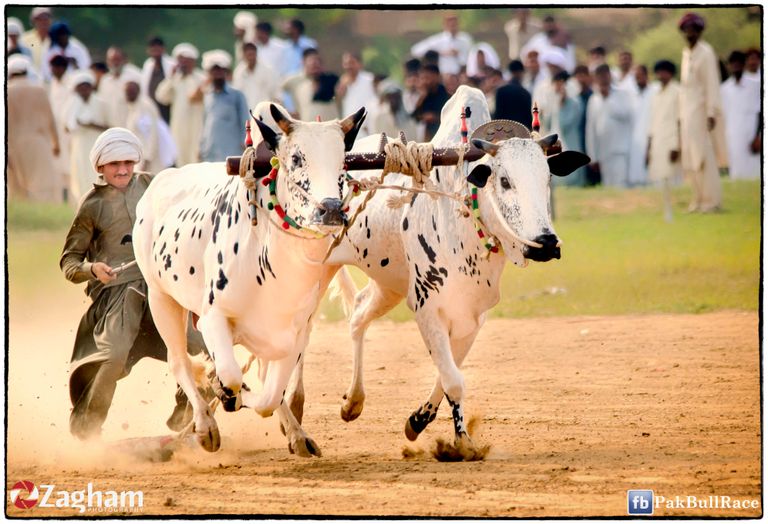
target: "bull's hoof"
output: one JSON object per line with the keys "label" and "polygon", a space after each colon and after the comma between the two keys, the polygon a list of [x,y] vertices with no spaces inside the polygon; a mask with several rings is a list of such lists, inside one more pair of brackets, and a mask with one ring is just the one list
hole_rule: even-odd
{"label": "bull's hoof", "polygon": [[411,441],[415,441],[418,438],[419,434],[423,432],[427,425],[433,421],[436,416],[436,412],[424,411],[421,407],[420,409],[412,413],[406,422],[404,431],[406,438]]}
{"label": "bull's hoof", "polygon": [[345,401],[342,406],[340,414],[342,419],[346,422],[350,422],[356,419],[361,415],[364,405],[364,397],[361,399],[354,399],[345,394],[343,398]]}
{"label": "bull's hoof", "polygon": [[213,389],[220,401],[224,410],[227,412],[233,412],[237,411],[243,407],[242,392],[243,390],[250,391],[246,384],[243,383],[240,390],[236,393],[231,389],[224,386],[219,379],[212,382]]}
{"label": "bull's hoof", "polygon": [[205,428],[198,430],[196,426],[193,429],[198,442],[202,448],[209,452],[215,452],[219,450],[221,443],[219,430],[214,420],[212,424]]}
{"label": "bull's hoof", "polygon": [[288,443],[289,451],[292,454],[296,454],[302,457],[308,458],[312,456],[322,457],[322,453],[314,440],[307,436],[294,439]]}

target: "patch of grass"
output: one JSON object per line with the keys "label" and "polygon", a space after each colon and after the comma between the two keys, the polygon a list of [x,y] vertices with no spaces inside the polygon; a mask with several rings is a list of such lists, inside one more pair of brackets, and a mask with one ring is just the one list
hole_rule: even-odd
{"label": "patch of grass", "polygon": [[8,230],[24,231],[47,230],[52,231],[69,228],[74,216],[74,211],[68,204],[40,204],[22,201],[9,201],[6,209]]}
{"label": "patch of grass", "polygon": [[[756,310],[758,306],[761,219],[760,208],[760,183],[756,181],[724,181],[724,212],[710,215],[685,214],[690,190],[682,186],[674,191],[675,220],[667,224],[662,217],[660,191],[651,188],[622,191],[603,188],[579,189],[560,187],[556,189],[557,231],[563,242],[563,259],[544,263],[532,263],[524,270],[508,264],[502,279],[502,300],[490,313],[497,317],[528,317],[570,315],[604,315],[638,313],[698,313],[724,309]],[[62,206],[43,206],[11,204],[8,208],[8,246],[10,289],[12,293],[47,293],[46,286],[64,281],[57,264],[72,214],[71,210]],[[320,318],[339,320],[344,317],[340,305],[325,298],[321,307]],[[396,321],[410,320],[413,316],[403,303],[387,316]],[[353,277],[360,288],[365,284],[366,276],[353,267]]]}

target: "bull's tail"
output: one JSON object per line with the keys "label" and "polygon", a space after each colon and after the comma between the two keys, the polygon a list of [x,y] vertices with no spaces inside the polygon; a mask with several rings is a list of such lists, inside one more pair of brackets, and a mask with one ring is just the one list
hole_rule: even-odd
{"label": "bull's tail", "polygon": [[358,290],[346,266],[342,266],[337,272],[330,285],[331,294],[329,299],[343,298],[342,304],[346,319],[350,318],[353,310],[355,299]]}

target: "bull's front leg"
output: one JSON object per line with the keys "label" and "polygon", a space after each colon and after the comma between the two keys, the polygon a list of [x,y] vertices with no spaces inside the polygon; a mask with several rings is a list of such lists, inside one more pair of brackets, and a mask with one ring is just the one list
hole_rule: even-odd
{"label": "bull's front leg", "polygon": [[[415,441],[419,435],[435,418],[442,400],[445,395],[440,376],[438,376],[435,384],[427,400],[416,409],[410,416],[406,422],[405,431],[406,436],[410,441]],[[478,327],[473,330],[469,335],[461,338],[451,340],[451,344],[454,361],[459,368],[461,366],[479,331],[479,323]]]}
{"label": "bull's front leg", "polygon": [[[435,312],[422,309],[417,312],[416,318],[420,331],[440,376],[440,383],[446,399],[451,407],[455,438],[455,446],[461,458],[465,460],[476,460],[484,457],[484,452],[476,447],[468,433],[463,406],[465,391],[464,379],[453,356],[451,341],[448,329],[440,315]],[[434,411],[430,410],[430,418],[434,418],[438,404],[433,404]],[[405,427],[410,423],[410,418]]]}
{"label": "bull's front leg", "polygon": [[271,416],[276,410],[280,420],[280,426],[287,438],[290,452],[304,457],[321,456],[320,448],[306,433],[285,401],[285,392],[291,375],[297,365],[297,358],[292,355],[283,359],[269,362],[264,375],[262,392],[258,394],[248,391],[243,393],[243,400],[245,405],[252,408],[263,417]]}
{"label": "bull's front leg", "polygon": [[198,325],[210,354],[215,364],[216,377],[212,381],[212,387],[221,401],[224,409],[230,412],[239,410],[242,406],[241,391],[243,376],[242,371],[235,358],[233,348],[233,338],[230,323],[226,316],[215,309],[211,309],[199,318]]}

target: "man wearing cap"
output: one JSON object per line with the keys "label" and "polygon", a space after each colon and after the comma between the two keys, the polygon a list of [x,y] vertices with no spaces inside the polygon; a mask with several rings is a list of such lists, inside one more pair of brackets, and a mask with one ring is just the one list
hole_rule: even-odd
{"label": "man wearing cap", "polygon": [[71,138],[70,147],[70,202],[76,206],[81,197],[91,188],[96,176],[89,159],[90,151],[99,134],[108,127],[108,113],[106,104],[94,91],[94,77],[90,71],[74,71],[71,80],[71,87],[74,93],[66,113],[65,127]]}
{"label": "man wearing cap", "polygon": [[46,82],[50,81],[51,75],[49,65],[51,58],[56,55],[61,55],[68,59],[72,69],[83,70],[87,70],[91,64],[91,57],[86,47],[78,40],[74,37],[68,24],[59,22],[52,25],[49,33],[51,41],[51,45],[46,53],[44,61],[41,67],[42,76]]}
{"label": "man wearing cap", "polygon": [[239,91],[227,84],[227,77],[232,61],[231,56],[224,50],[212,50],[203,54],[203,67],[208,74],[208,82],[210,86],[204,96],[204,107],[203,128],[200,146],[200,156],[202,161],[218,162],[225,160],[227,156],[234,156],[242,154],[245,123],[250,117],[245,96]]}
{"label": "man wearing cap", "polygon": [[706,25],[704,19],[696,13],[688,13],[679,21],[679,27],[688,44],[683,50],[681,66],[680,98],[681,162],[686,177],[690,178],[693,188],[693,197],[689,207],[689,212],[714,212],[720,209],[722,201],[722,194],[715,152],[714,138],[712,132],[716,124],[716,116],[722,112],[721,104],[718,60],[711,46],[700,38]]}
{"label": "man wearing cap", "polygon": [[248,43],[255,43],[256,26],[259,19],[254,14],[248,11],[239,11],[233,19],[233,33],[235,37],[234,52],[235,50],[235,61],[239,64],[243,59],[243,44]]}
{"label": "man wearing cap", "polygon": [[158,86],[155,95],[158,101],[171,107],[170,130],[177,148],[177,156],[176,165],[181,166],[200,161],[199,152],[199,146],[202,133],[204,107],[202,86],[205,82],[205,75],[195,67],[199,54],[197,48],[190,43],[181,43],[174,47],[172,54],[177,64],[174,68],[171,75],[163,80]]}
{"label": "man wearing cap", "polygon": [[21,41],[25,46],[31,50],[33,62],[35,66],[38,70],[42,70],[43,65],[43,61],[50,46],[50,41],[49,32],[52,21],[52,14],[50,9],[46,7],[36,7],[31,10],[30,20],[33,27],[22,35]]}
{"label": "man wearing cap", "polygon": [[28,48],[20,42],[20,38],[23,32],[23,26],[19,20],[12,17],[8,18],[6,26],[7,30],[7,44],[6,55],[8,56],[19,53],[24,55],[32,59],[32,54],[29,48]]}
{"label": "man wearing cap", "polygon": [[110,127],[126,127],[127,109],[124,96],[125,86],[128,77],[140,77],[141,73],[138,67],[128,62],[126,54],[122,48],[113,45],[106,52],[106,63],[110,71],[102,77],[98,89],[98,95],[108,104],[109,118],[108,122]]}
{"label": "man wearing cap", "polygon": [[42,202],[61,202],[63,194],[61,180],[56,174],[56,158],[59,154],[59,141],[53,114],[44,88],[33,84],[27,79],[27,70],[32,67],[31,59],[23,55],[15,54],[8,58],[7,111],[8,122],[7,149],[8,158],[7,185],[9,199],[26,199]]}
{"label": "man wearing cap", "polygon": [[[88,155],[91,167],[99,176],[81,202],[66,239],[59,264],[67,279],[74,283],[87,282],[86,292],[93,301],[78,327],[71,363],[69,387],[73,408],[70,418],[70,432],[81,440],[98,436],[108,413],[118,380],[128,375],[134,363],[146,356],[166,361],[167,350],[154,326],[146,297],[148,288],[137,265],[120,268],[134,261],[132,238],[136,205],[151,181],[151,174],[134,172],[134,166],[143,159],[140,140],[126,128],[111,128],[99,135]],[[199,337],[190,339],[190,343],[198,341],[194,350],[199,351],[203,346]]]}

